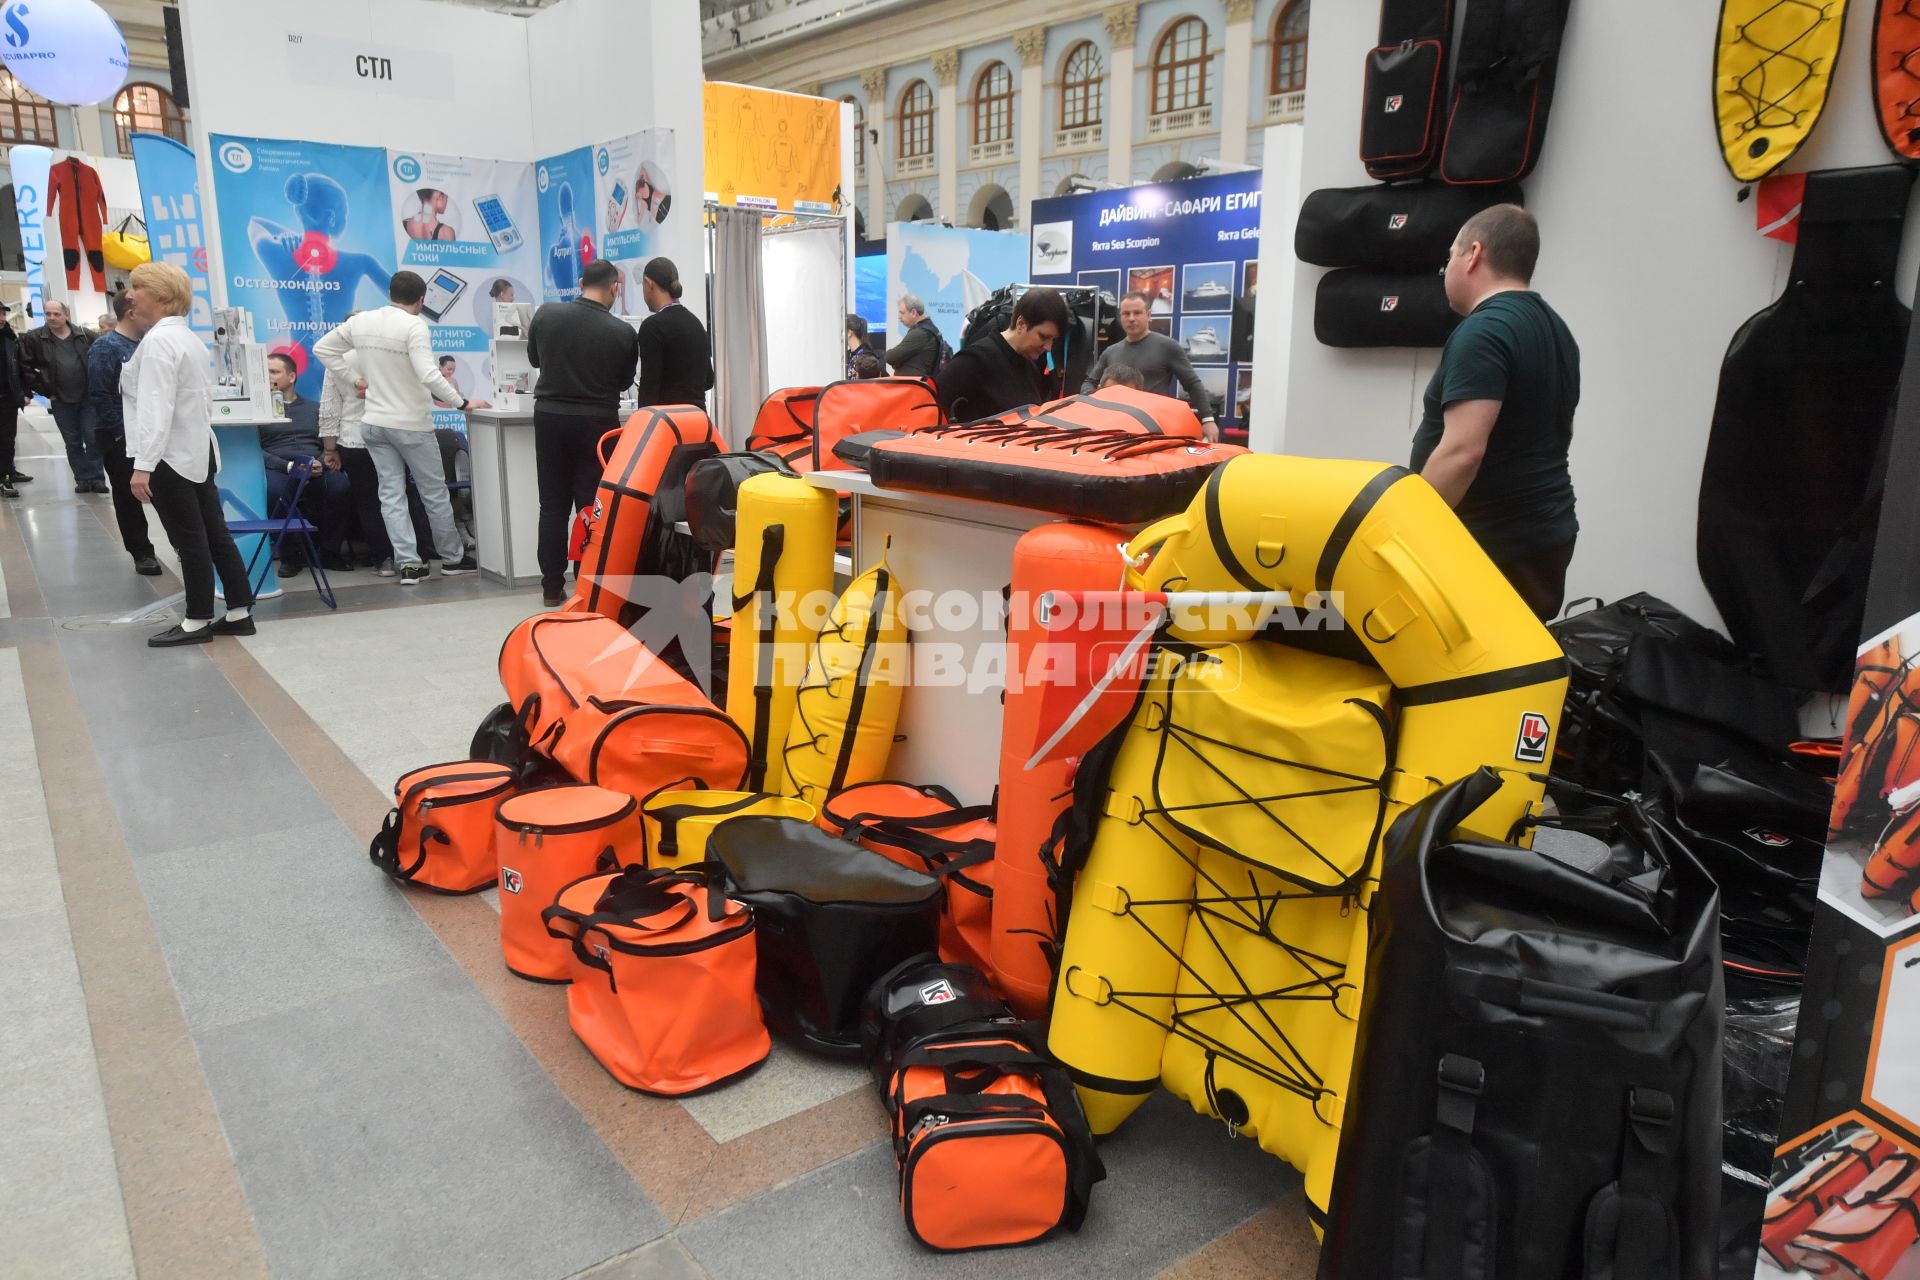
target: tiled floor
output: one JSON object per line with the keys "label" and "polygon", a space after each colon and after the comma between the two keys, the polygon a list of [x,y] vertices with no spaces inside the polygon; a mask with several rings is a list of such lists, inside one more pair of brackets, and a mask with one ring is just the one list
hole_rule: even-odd
{"label": "tiled floor", "polygon": [[327,611],[301,584],[262,606],[259,636],[186,651],[149,651],[143,641],[167,616],[137,621],[179,583],[132,575],[104,498],[75,496],[44,414],[24,419],[20,465],[40,477],[0,510],[0,1003],[0,1274],[9,1277],[564,1277],[1050,1276],[1310,1277],[1314,1251],[1292,1171],[1163,1095],[1101,1148],[1109,1171],[1082,1232],[1023,1250],[936,1257],[906,1236],[877,1102],[861,1068],[780,1047],[760,1072],[715,1093],[673,1102],[616,1086],[569,1033],[562,989],[524,983],[503,971],[491,895],[447,899],[396,890],[365,861],[394,777],[423,763],[464,757],[474,725],[501,698],[494,664],[502,637],[538,600],[459,579],[406,591],[365,574],[342,576],[340,611]]}

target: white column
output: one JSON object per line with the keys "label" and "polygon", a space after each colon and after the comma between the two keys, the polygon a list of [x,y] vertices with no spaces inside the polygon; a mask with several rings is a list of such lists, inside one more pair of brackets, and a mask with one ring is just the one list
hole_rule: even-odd
{"label": "white column", "polygon": [[867,227],[869,238],[884,239],[893,210],[888,206],[886,188],[886,165],[890,150],[887,128],[887,77],[885,69],[873,69],[863,75],[861,83],[867,99],[866,128],[870,131],[865,139],[868,192]]}
{"label": "white column", "polygon": [[962,135],[957,102],[958,49],[948,49],[935,54],[932,60],[938,83],[935,124],[938,174],[937,216],[956,226],[965,225],[965,213],[957,208],[957,148]]}
{"label": "white column", "polygon": [[1226,0],[1225,9],[1227,21],[1223,46],[1222,88],[1219,102],[1220,158],[1231,163],[1243,163],[1247,154],[1252,68],[1252,24],[1254,0]]}
{"label": "white column", "polygon": [[[1303,168],[1305,149],[1304,125],[1291,122],[1266,129],[1263,157],[1260,275],[1255,310],[1253,401],[1248,446],[1258,452],[1286,452],[1295,318],[1311,316],[1311,297],[1295,298],[1301,288],[1299,264],[1293,252],[1294,233],[1304,193]],[[1302,334],[1302,342],[1314,341],[1310,332]]]}
{"label": "white column", "polygon": [[1111,52],[1105,88],[1104,127],[1108,150],[1108,181],[1124,187],[1132,183],[1132,162],[1135,76],[1134,49],[1138,16],[1137,4],[1130,2],[1108,8],[1103,18],[1111,40]]}
{"label": "white column", "polygon": [[1045,98],[1044,71],[1046,27],[1027,28],[1016,34],[1015,45],[1021,60],[1021,82],[1015,108],[1017,117],[1016,142],[1019,160],[1019,186],[1014,198],[1014,212],[1020,228],[1030,231],[1031,223],[1029,213],[1031,202],[1040,197],[1041,165],[1044,133],[1053,114]]}
{"label": "white column", "polygon": [[118,155],[116,136],[114,152],[108,152],[106,144],[106,132],[103,121],[101,108],[97,105],[82,105],[71,108],[75,118],[78,144],[76,149],[88,155],[101,156]]}

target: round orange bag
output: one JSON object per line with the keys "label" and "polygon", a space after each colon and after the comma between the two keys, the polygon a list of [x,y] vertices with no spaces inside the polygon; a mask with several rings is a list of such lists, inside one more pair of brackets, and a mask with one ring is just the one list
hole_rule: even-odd
{"label": "round orange bag", "polygon": [[522,977],[543,982],[566,982],[572,979],[570,946],[549,934],[540,914],[553,903],[564,886],[594,872],[603,854],[610,854],[614,866],[640,862],[644,854],[637,802],[630,796],[593,786],[571,785],[545,788],[516,795],[500,803],[495,822],[495,849],[500,870],[500,935],[503,958],[509,970]]}

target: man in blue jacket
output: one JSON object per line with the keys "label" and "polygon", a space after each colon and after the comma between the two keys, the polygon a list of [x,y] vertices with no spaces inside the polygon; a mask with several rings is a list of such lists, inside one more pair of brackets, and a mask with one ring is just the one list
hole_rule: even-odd
{"label": "man in blue jacket", "polygon": [[87,411],[94,448],[99,454],[109,480],[116,520],[124,544],[139,574],[156,577],[162,570],[151,541],[145,506],[132,494],[130,484],[133,467],[125,446],[125,430],[120,383],[122,368],[134,354],[140,339],[127,318],[132,304],[124,291],[111,299],[110,308],[116,324],[92,343],[87,355]]}

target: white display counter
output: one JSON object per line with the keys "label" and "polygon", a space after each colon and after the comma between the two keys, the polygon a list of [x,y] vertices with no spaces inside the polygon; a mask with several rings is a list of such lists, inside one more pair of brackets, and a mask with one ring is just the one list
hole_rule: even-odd
{"label": "white display counter", "polygon": [[511,410],[473,409],[466,412],[477,559],[483,579],[517,587],[539,584],[540,572],[537,560],[539,497],[532,408],[528,406]]}
{"label": "white display counter", "polygon": [[[1001,593],[1010,584],[1014,544],[1029,529],[1067,519],[1057,514],[923,492],[880,488],[865,472],[811,473],[809,483],[852,495],[852,572],[863,573],[885,554],[902,593],[923,592],[953,604],[925,609],[927,626],[913,631],[917,677],[905,697],[887,777],[949,787],[964,805],[988,803],[997,784],[1005,676]],[[941,671],[928,671],[921,661],[936,645],[947,659]],[[941,678],[950,669],[967,674],[959,681]]]}

